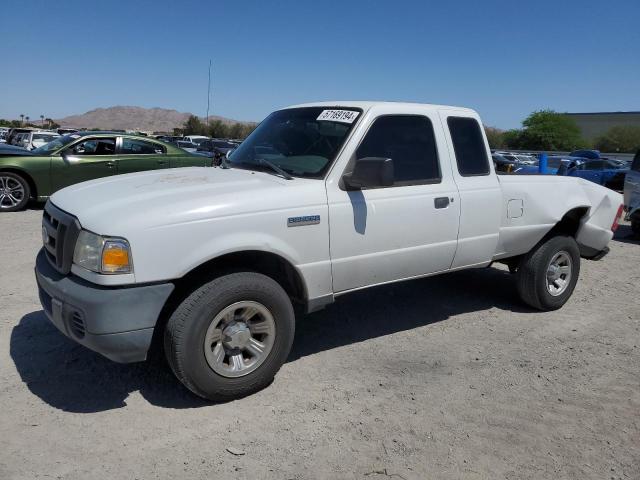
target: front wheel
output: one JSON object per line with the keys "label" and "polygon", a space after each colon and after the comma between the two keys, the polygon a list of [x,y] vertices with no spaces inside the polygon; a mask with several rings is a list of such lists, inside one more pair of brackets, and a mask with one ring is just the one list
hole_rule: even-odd
{"label": "front wheel", "polygon": [[293,340],[295,328],[295,319],[291,301],[280,285],[268,276],[252,272],[242,272],[219,277],[201,286],[182,302],[170,317],[165,330],[165,353],[174,374],[192,392],[204,398],[215,401],[223,401],[242,397],[263,388],[269,384],[288,356]]}
{"label": "front wheel", "polygon": [[0,172],[0,212],[12,212],[24,209],[29,200],[30,194],[30,190],[28,182],[21,176],[12,172]]}
{"label": "front wheel", "polygon": [[555,236],[539,244],[523,257],[518,268],[517,277],[517,289],[522,300],[529,305],[537,309],[545,311],[558,309],[563,306],[572,294],[578,279],[580,268],[580,254],[578,246],[574,239],[568,236]]}

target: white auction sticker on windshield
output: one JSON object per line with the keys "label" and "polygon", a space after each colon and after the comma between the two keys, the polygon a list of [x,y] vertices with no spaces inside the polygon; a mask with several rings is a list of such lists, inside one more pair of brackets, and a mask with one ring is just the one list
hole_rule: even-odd
{"label": "white auction sticker on windshield", "polygon": [[350,124],[354,122],[360,113],[356,111],[346,110],[323,110],[319,116],[317,117],[317,121],[331,121],[345,123]]}

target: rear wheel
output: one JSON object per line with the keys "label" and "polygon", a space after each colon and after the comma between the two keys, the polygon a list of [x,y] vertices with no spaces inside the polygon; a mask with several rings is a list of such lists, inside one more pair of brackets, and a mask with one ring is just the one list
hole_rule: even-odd
{"label": "rear wheel", "polygon": [[269,277],[252,271],[221,276],[201,286],[180,304],[169,320],[165,332],[165,354],[174,373],[183,384],[195,394],[214,401],[221,401],[242,397],[263,388],[269,384],[288,356],[293,340],[295,328],[295,319],[292,305],[286,293],[279,284]]}
{"label": "rear wheel", "polygon": [[21,176],[12,172],[0,172],[0,211],[5,212],[9,212],[18,211],[24,209],[30,198],[30,190],[28,182]]}
{"label": "rear wheel", "polygon": [[517,274],[517,286],[519,294],[523,301],[534,308],[545,311],[558,309],[563,306],[572,294],[578,279],[580,268],[580,255],[578,245],[572,237],[564,236],[555,236],[539,244],[521,259]]}

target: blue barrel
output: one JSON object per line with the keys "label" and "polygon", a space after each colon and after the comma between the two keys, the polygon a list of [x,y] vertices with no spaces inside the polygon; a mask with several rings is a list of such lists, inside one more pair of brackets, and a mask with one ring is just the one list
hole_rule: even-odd
{"label": "blue barrel", "polygon": [[543,152],[539,154],[539,173],[542,174],[546,174],[547,172],[547,154]]}

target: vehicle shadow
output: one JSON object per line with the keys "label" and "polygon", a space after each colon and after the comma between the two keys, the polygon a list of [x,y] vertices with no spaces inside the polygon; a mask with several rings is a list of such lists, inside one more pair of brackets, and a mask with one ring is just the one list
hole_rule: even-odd
{"label": "vehicle shadow", "polygon": [[47,202],[31,200],[27,203],[26,208],[26,210],[32,210],[41,211],[43,210],[46,203]]}
{"label": "vehicle shadow", "polygon": [[[445,275],[364,290],[338,299],[335,304],[324,310],[298,319],[295,343],[287,362],[294,362],[301,357],[442,321],[454,315],[497,307],[502,310],[523,312],[531,311],[519,301],[513,280],[506,271],[492,268],[457,272]],[[42,310],[26,314],[12,332],[10,342],[10,353],[22,380],[33,394],[55,408],[70,412],[89,413],[125,407],[129,393],[137,391],[151,404],[167,408],[193,408],[210,404],[187,391],[174,377],[161,357],[155,356],[154,361],[125,365],[114,363],[66,338],[49,322]]]}
{"label": "vehicle shadow", "polygon": [[633,233],[630,225],[619,225],[619,226],[614,235],[613,240],[623,243],[628,243],[633,244],[640,245],[640,236]]}

